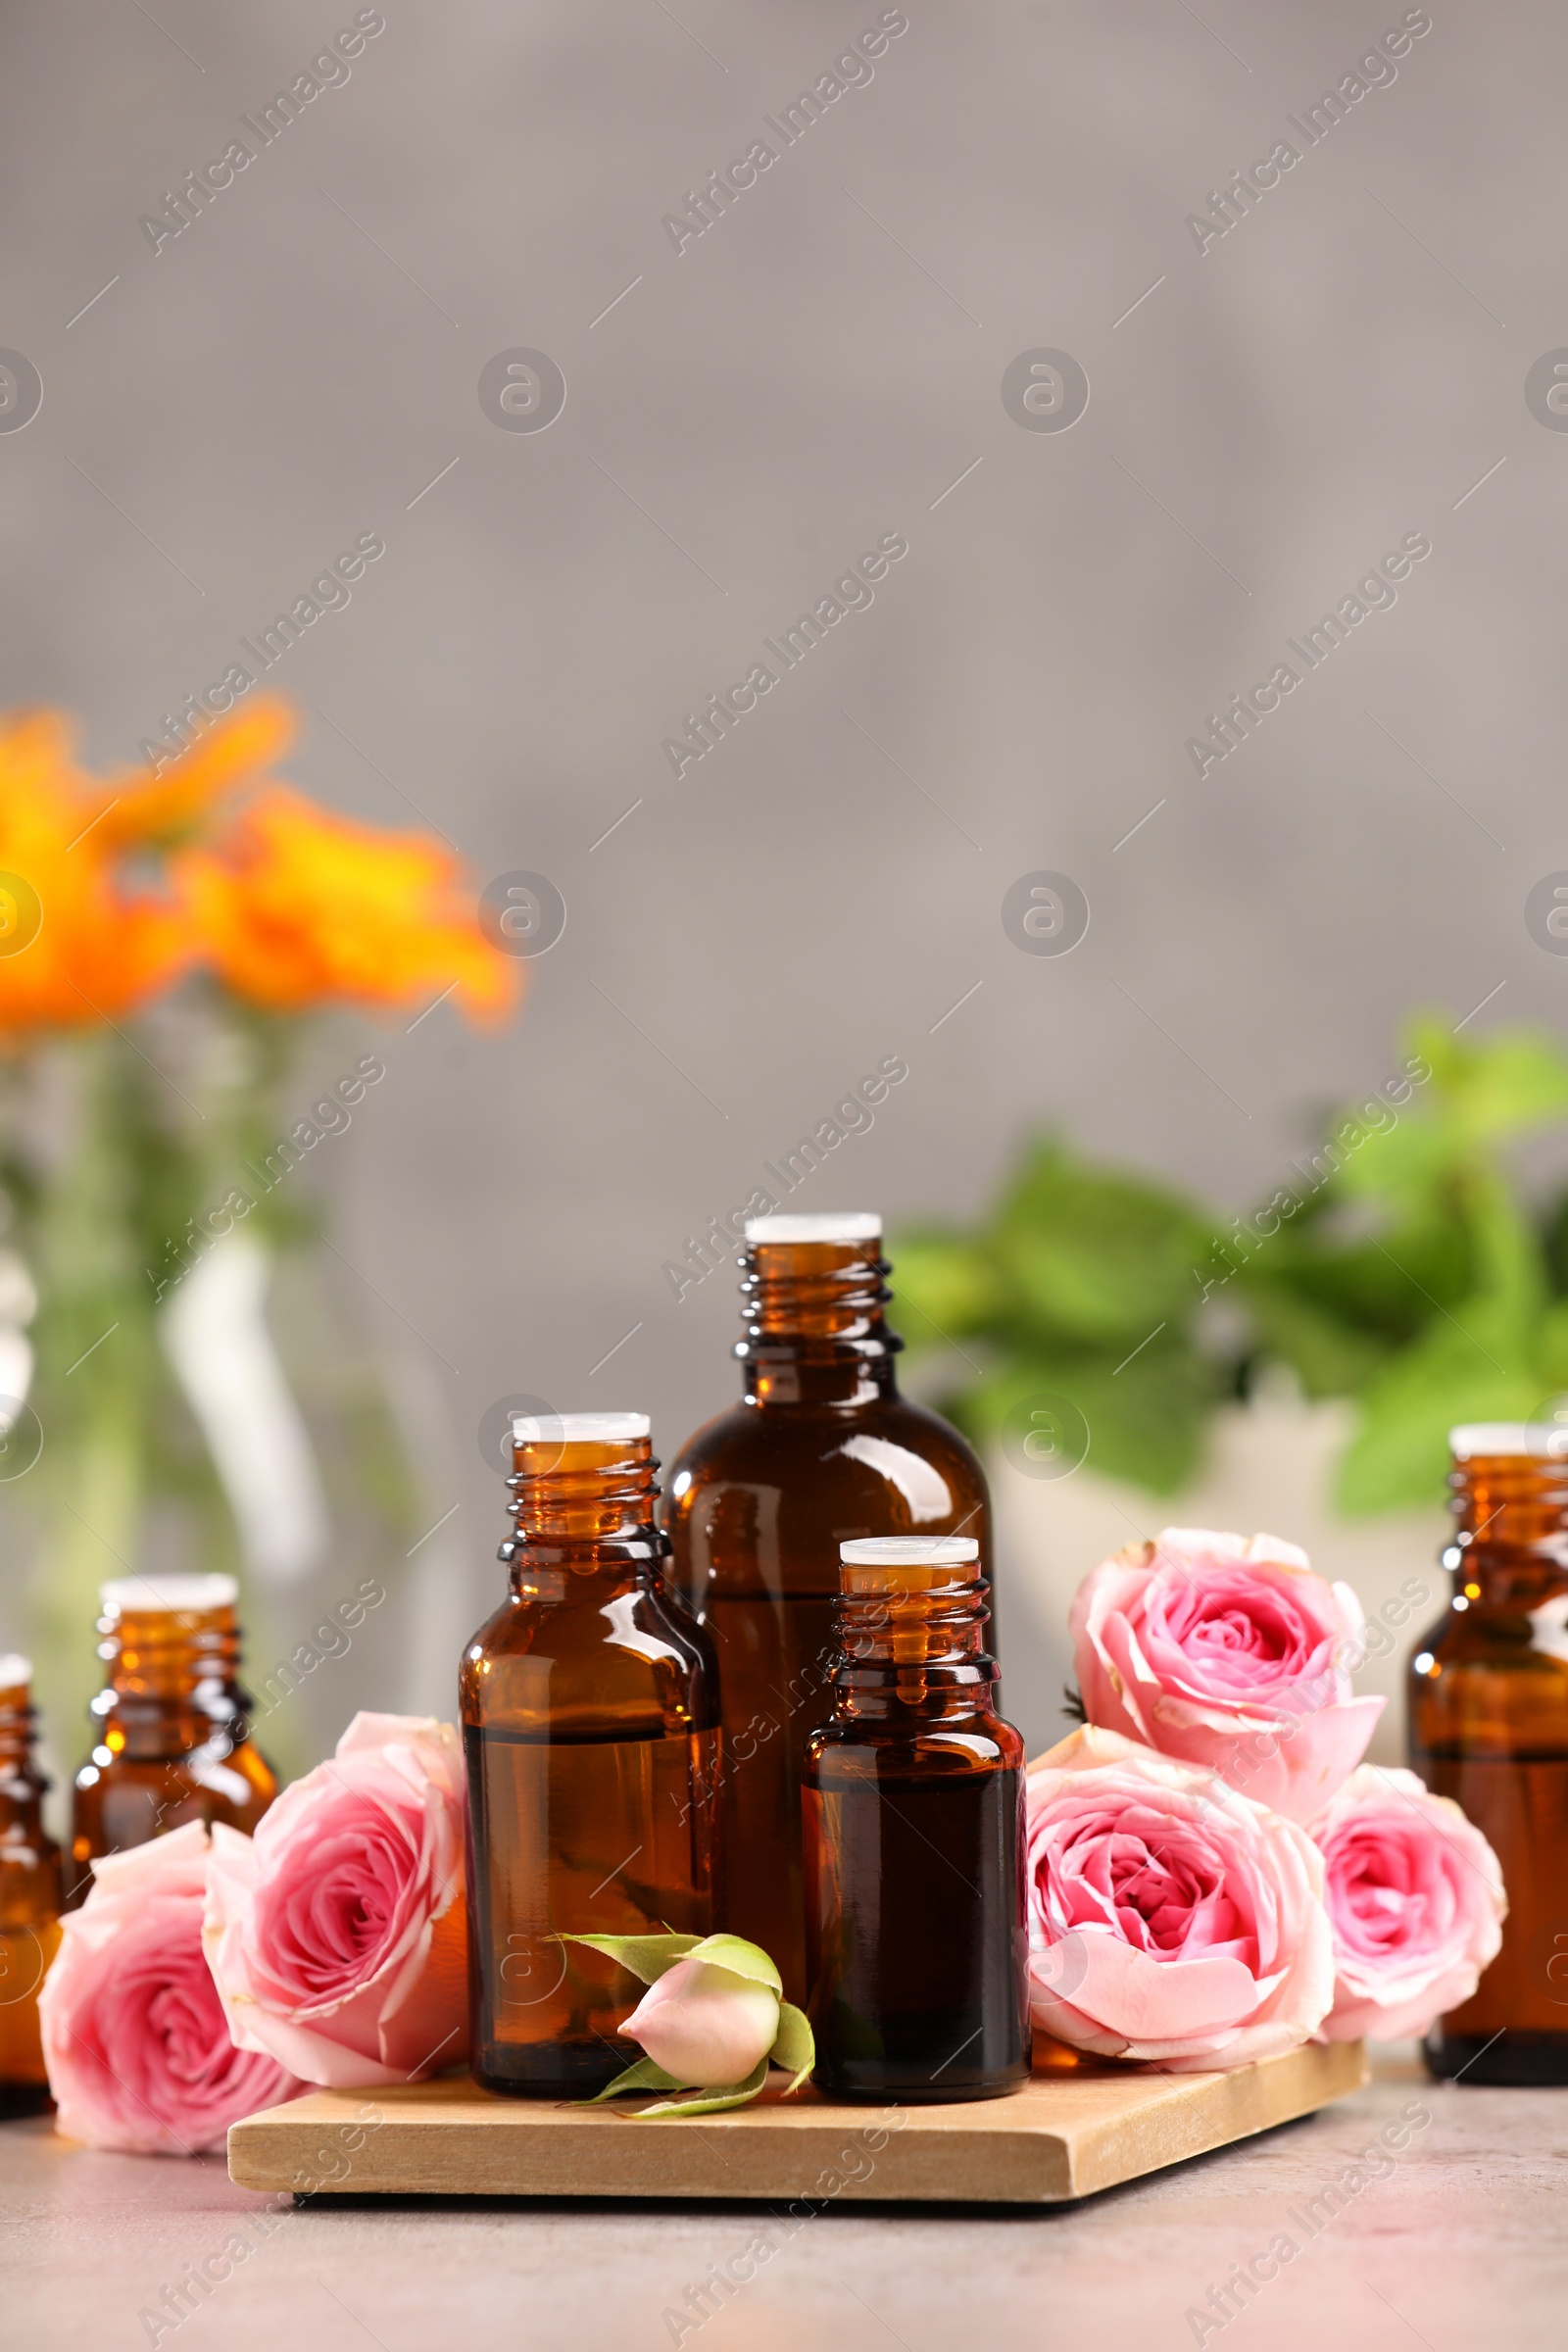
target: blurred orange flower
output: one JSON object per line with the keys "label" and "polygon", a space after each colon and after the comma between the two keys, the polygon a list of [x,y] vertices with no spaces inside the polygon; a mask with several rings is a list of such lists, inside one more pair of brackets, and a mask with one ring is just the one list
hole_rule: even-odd
{"label": "blurred orange flower", "polygon": [[74,766],[70,726],[55,712],[24,713],[0,723],[0,1036],[126,1016],[193,971],[207,971],[236,996],[275,1013],[299,1013],[332,1001],[403,1008],[452,993],[478,1019],[501,1018],[518,996],[518,968],[481,934],[458,858],[425,833],[380,831],[329,813],[268,775],[293,736],[293,714],[278,699],[258,695],[213,726],[162,774],[96,779]]}

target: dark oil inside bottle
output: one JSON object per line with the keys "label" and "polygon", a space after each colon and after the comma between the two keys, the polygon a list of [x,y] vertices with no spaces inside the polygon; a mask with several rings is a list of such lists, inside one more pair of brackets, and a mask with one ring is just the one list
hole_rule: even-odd
{"label": "dark oil inside bottle", "polygon": [[1563,1434],[1546,1428],[1513,1434],[1537,1450],[1465,1454],[1450,1480],[1458,1526],[1443,1562],[1453,1570],[1454,1590],[1447,1616],[1420,1642],[1409,1675],[1409,1761],[1434,1792],[1453,1798],[1497,1853],[1509,1905],[1500,1947],[1471,1999],[1440,2020],[1426,2037],[1427,2067],[1439,2079],[1520,2085],[1568,2083],[1568,1464],[1546,1448]]}
{"label": "dark oil inside bottle", "polygon": [[24,1659],[8,1657],[0,1661],[0,2119],[41,2112],[51,2105],[41,2041],[37,1994],[60,1942],[62,1898],[60,1851],[42,1826],[40,1806],[48,1785],[37,1768],[32,1748],[36,1714],[30,1703],[30,1670]]}
{"label": "dark oil inside bottle", "polygon": [[239,1685],[240,1642],[231,1579],[171,1576],[106,1585],[98,1628],[107,1685],[93,1702],[96,1745],[74,1779],[67,1905],[78,1906],[89,1888],[91,1859],[139,1845],[193,1821],[220,1822],[250,1836],[277,1793],[277,1777],[250,1736],[248,1695]]}
{"label": "dark oil inside bottle", "polygon": [[470,1807],[468,1866],[472,2072],[488,2089],[563,2097],[592,2094],[634,2061],[638,2048],[616,2034],[646,1989],[629,1972],[565,1936],[711,1932],[715,1924],[713,1796],[720,1756],[711,1652],[695,1623],[660,1581],[668,1544],[654,1524],[654,1465],[646,1437],[517,1446],[517,1537],[502,1549],[512,1569],[510,1597],[466,1652],[461,1682]]}
{"label": "dark oil inside bottle", "polygon": [[894,1359],[902,1344],[883,1319],[889,1268],[875,1236],[858,1241],[757,1242],[743,1257],[746,1335],[734,1350],[745,1367],[745,1400],[697,1432],[673,1463],[665,1515],[674,1549],[673,1581],[714,1642],[725,1742],[717,1804],[726,1874],[725,1927],[765,1948],[780,1968],[787,1999],[804,2005],[808,1990],[801,1814],[802,1771],[807,1740],[830,1713],[840,1541],[902,1532],[975,1537],[990,1574],[990,1511],[984,1473],[967,1444],[946,1421],[898,1396]]}
{"label": "dark oil inside bottle", "polygon": [[814,2081],[830,2096],[930,2103],[980,2099],[1016,2089],[1029,2076],[1030,2052],[1024,1866],[1023,1741],[994,1711],[994,1662],[980,1649],[984,1588],[973,1566],[915,1571],[921,1581],[893,1597],[878,1628],[868,1579],[853,1598],[848,1563],[833,1719],[808,1741],[804,1808],[810,2012],[818,2049]]}

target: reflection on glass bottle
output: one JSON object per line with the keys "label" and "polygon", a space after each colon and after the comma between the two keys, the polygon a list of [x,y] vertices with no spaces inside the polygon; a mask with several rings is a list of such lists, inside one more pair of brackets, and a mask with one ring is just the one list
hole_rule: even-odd
{"label": "reflection on glass bottle", "polygon": [[248,1695],[239,1686],[240,1633],[235,1617],[236,1584],[230,1576],[213,1575],[135,1576],[102,1586],[98,1655],[105,1665],[106,1687],[92,1702],[97,1737],[90,1757],[74,1777],[68,1907],[85,1898],[92,1857],[132,1847],[191,1821],[220,1822],[251,1834],[277,1791],[276,1775],[251,1740]]}
{"label": "reflection on glass bottle", "polygon": [[804,1790],[808,1946],[818,2086],[834,2096],[928,2103],[991,2097],[1016,2088],[1029,2077],[1030,2039],[1025,1876],[1023,1739],[995,1712],[996,1664],[983,1648],[987,1592],[972,1540],[892,1538],[843,1544],[833,1717],[808,1740]]}
{"label": "reflection on glass bottle", "polygon": [[37,1768],[33,1752],[36,1712],[30,1702],[31,1668],[25,1659],[14,1654],[0,1657],[0,2117],[36,2112],[49,2105],[36,1998],[60,1938],[61,1881],[59,1848],[43,1830],[39,1808],[48,1784]]}
{"label": "reflection on glass bottle", "polygon": [[903,1345],[884,1320],[889,1264],[881,1255],[881,1218],[870,1213],[759,1217],[748,1221],[742,1261],[745,1336],[734,1350],[744,1366],[744,1400],[705,1426],[684,1446],[672,1468],[666,1516],[674,1548],[673,1581],[715,1641],[727,1759],[719,1790],[720,1840],[726,1866],[726,1928],[763,1946],[779,1964],[787,1999],[804,2005],[807,1993],[800,1793],[806,1740],[830,1711],[840,1540],[897,1533],[966,1535],[978,1541],[983,1574],[990,1574],[989,1497],[979,1460],[948,1422],[899,1396],[893,1357]]}
{"label": "reflection on glass bottle", "polygon": [[466,1650],[460,1677],[470,1810],[468,1869],[472,2072],[491,2090],[565,2096],[598,2090],[637,2055],[616,2032],[642,1996],[643,1985],[612,1960],[562,1939],[563,1935],[710,1934],[715,1925],[712,1793],[719,1762],[715,1679],[710,1642],[661,1580],[670,1545],[655,1522],[658,1488],[645,1414],[576,1414],[514,1423],[515,1535],[500,1547],[510,1570],[510,1595]]}
{"label": "reflection on glass bottle", "polygon": [[1449,1486],[1456,1532],[1442,1558],[1454,1577],[1448,1612],[1421,1641],[1408,1673],[1409,1760],[1431,1788],[1457,1801],[1498,1854],[1509,1905],[1501,1948],[1470,2000],[1439,2021],[1426,2039],[1432,2073],[1471,2083],[1568,2083],[1568,1434],[1555,1426],[1490,1424],[1454,1429]]}

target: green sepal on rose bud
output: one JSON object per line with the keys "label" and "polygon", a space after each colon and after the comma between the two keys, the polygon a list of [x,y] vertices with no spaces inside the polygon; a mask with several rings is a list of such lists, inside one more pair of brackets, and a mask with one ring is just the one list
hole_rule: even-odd
{"label": "green sepal on rose bud", "polygon": [[[814,2066],[814,2042],[809,2022],[801,2010],[783,2000],[779,1971],[763,1949],[737,1936],[720,1933],[704,1938],[672,1934],[641,1936],[563,1936],[562,1940],[593,1948],[655,1987],[677,1967],[684,1971],[679,1985],[663,1997],[652,1990],[620,2031],[645,2044],[645,2054],[586,2104],[635,2090],[696,2088],[696,2098],[661,2101],[638,2112],[639,2119],[715,2113],[746,2104],[763,2089],[771,2064],[791,2073],[785,2095],[797,2090]],[[738,2080],[714,2082],[726,2065]]]}

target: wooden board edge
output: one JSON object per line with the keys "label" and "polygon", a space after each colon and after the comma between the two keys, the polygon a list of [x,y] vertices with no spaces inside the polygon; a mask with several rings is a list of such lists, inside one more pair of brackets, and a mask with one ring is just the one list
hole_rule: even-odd
{"label": "wooden board edge", "polygon": [[1081,2128],[1069,2141],[1072,2199],[1089,2195],[1240,2141],[1312,2112],[1359,2089],[1371,2079],[1364,2041],[1305,2044],[1271,2060],[1227,2074],[1168,2078],[1173,2085],[1191,2084],[1193,2096]]}

